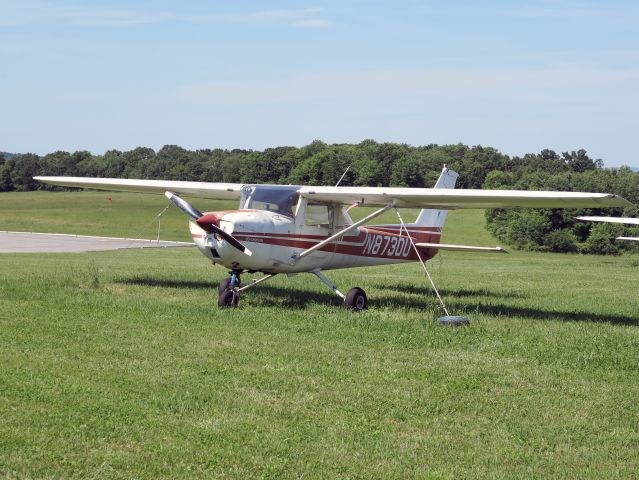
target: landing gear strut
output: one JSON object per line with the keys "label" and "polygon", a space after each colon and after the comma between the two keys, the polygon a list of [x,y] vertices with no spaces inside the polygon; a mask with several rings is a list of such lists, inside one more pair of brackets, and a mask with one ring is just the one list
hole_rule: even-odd
{"label": "landing gear strut", "polygon": [[344,307],[353,311],[360,311],[367,308],[367,296],[363,289],[357,287],[353,288],[345,295],[339,291],[335,285],[322,274],[320,270],[316,270],[312,272],[314,274],[324,283],[337,295],[341,297],[344,301]]}

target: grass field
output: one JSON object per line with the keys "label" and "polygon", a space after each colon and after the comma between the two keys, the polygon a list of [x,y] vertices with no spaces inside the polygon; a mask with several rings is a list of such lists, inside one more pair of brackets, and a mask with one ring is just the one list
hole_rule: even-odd
{"label": "grass field", "polygon": [[[636,293],[639,256],[613,258],[517,252],[500,256],[445,253],[430,261],[430,269],[453,313],[470,315],[471,326],[445,329],[434,324],[441,312],[417,265],[335,271],[327,274],[342,290],[361,285],[369,293],[370,310],[359,314],[347,313],[324,285],[309,275],[278,278],[245,294],[238,310],[217,310],[214,286],[227,274],[192,249],[152,249],[82,254],[0,254],[0,477],[13,478],[638,478],[639,473],[639,304]],[[156,215],[167,203],[163,197],[114,193],[110,204],[103,192],[57,193],[0,193],[0,230],[56,232],[156,238]],[[483,212],[451,212],[443,241],[491,246],[498,243],[483,230]],[[188,240],[185,216],[172,207],[162,218],[163,239]],[[193,201],[202,210],[215,209],[211,202]]]}

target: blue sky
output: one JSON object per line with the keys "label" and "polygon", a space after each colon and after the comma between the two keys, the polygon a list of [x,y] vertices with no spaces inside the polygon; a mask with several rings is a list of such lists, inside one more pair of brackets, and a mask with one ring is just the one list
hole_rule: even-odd
{"label": "blue sky", "polygon": [[634,141],[639,131],[639,1],[512,0],[508,1],[247,1],[61,1],[0,0],[0,151],[45,153],[53,151],[86,149],[99,154],[112,147],[123,150],[142,145],[156,148],[173,143],[189,148],[262,148],[281,145],[304,145],[316,139],[332,142],[358,142],[367,138],[417,145],[455,143],[491,145],[512,156],[548,148],[560,151],[584,148],[594,157],[603,158],[607,166],[639,165]]}

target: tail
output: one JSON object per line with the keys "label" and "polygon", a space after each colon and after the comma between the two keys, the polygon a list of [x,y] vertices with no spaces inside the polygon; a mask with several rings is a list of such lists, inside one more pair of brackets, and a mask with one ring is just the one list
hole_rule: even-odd
{"label": "tail", "polygon": [[[443,228],[447,216],[448,210],[436,209],[422,209],[413,225],[418,226],[425,226]],[[444,165],[441,173],[434,187],[435,189],[444,188],[453,189],[459,174],[449,169]]]}

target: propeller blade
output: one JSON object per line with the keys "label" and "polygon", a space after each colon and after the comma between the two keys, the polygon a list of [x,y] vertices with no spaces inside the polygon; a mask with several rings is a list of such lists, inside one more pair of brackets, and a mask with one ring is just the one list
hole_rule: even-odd
{"label": "propeller blade", "polygon": [[188,215],[209,233],[214,233],[226,240],[230,245],[251,257],[252,252],[240,242],[231,235],[213,223],[207,220],[205,215],[176,194],[166,191],[165,196],[177,207]]}
{"label": "propeller blade", "polygon": [[196,220],[204,215],[198,210],[191,205],[180,197],[173,193],[166,190],[165,196],[177,207],[188,215],[194,220]]}
{"label": "propeller blade", "polygon": [[231,235],[215,225],[209,224],[208,227],[225,240],[231,245],[245,254],[251,257],[252,252],[240,242]]}

